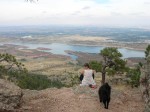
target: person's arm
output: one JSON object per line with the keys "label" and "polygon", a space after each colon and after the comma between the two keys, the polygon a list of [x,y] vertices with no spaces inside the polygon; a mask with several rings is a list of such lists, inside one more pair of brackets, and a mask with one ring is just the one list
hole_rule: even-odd
{"label": "person's arm", "polygon": [[84,70],[83,71],[82,69],[81,74],[84,75]]}
{"label": "person's arm", "polygon": [[80,81],[82,81],[84,77],[84,71],[83,69],[80,73]]}
{"label": "person's arm", "polygon": [[95,70],[92,70],[92,76],[94,80],[95,77]]}
{"label": "person's arm", "polygon": [[95,70],[91,70],[93,71],[93,75],[94,74],[97,72]]}

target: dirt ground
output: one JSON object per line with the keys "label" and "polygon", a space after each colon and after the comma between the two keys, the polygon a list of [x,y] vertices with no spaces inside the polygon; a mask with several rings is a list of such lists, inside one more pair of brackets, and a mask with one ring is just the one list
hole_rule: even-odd
{"label": "dirt ground", "polygon": [[129,88],[123,88],[121,89],[117,87],[116,89],[116,87],[112,89],[111,101],[110,104],[109,109],[107,110],[103,108],[103,104],[100,104],[99,99],[97,93],[98,89],[84,88],[85,89],[78,87],[74,88],[70,88],[55,89],[49,89],[38,91],[24,90],[23,103],[22,107],[19,110],[19,111],[24,112],[142,112],[144,108],[144,104],[142,100],[141,101],[141,97],[140,93],[137,88],[133,89]]}

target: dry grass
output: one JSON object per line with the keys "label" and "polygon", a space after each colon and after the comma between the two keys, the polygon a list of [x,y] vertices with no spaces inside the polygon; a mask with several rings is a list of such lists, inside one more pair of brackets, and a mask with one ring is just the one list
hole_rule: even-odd
{"label": "dry grass", "polygon": [[45,75],[61,75],[65,73],[66,72],[78,73],[77,69],[76,71],[76,66],[74,65],[70,65],[69,62],[71,60],[65,60],[57,58],[49,58],[45,59],[36,59],[29,61],[28,61],[24,63],[28,70],[34,72],[41,73]]}

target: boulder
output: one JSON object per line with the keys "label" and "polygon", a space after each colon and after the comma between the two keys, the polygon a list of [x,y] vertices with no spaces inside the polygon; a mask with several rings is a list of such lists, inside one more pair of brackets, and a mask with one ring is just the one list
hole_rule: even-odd
{"label": "boulder", "polygon": [[8,81],[1,79],[0,80],[0,112],[4,112],[3,111],[7,112],[12,111],[20,106],[22,97],[23,96],[22,91],[19,87],[12,83]]}

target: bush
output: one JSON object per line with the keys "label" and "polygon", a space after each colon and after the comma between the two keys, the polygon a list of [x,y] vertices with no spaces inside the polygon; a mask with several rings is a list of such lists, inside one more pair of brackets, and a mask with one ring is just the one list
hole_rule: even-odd
{"label": "bush", "polygon": [[55,80],[51,81],[53,80],[48,79],[48,77],[43,75],[34,74],[28,73],[24,73],[10,72],[9,75],[9,79],[12,81],[17,83],[17,85],[23,89],[39,90],[40,90],[53,87],[60,88],[65,86],[66,85],[60,82],[62,81]]}
{"label": "bush", "polygon": [[130,83],[132,87],[138,87],[140,84],[140,77],[141,73],[140,69],[136,68],[137,69],[129,69],[127,75],[130,79],[130,82],[128,83]]}
{"label": "bush", "polygon": [[68,87],[73,87],[74,85],[79,84],[79,76],[77,75],[70,75],[71,83],[72,84]]}
{"label": "bush", "polygon": [[[6,78],[6,77],[10,80],[14,82],[19,86],[24,89],[29,89],[34,90],[32,89],[39,90],[44,89],[52,87],[60,88],[66,86],[60,81],[56,80],[52,80],[48,79],[48,77],[47,76],[35,74],[30,73],[29,74],[27,70],[22,63],[18,62],[18,60],[13,55],[5,53],[6,54],[1,54],[0,52],[0,78]],[[26,59],[22,59],[19,61],[26,61]]]}

